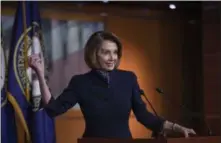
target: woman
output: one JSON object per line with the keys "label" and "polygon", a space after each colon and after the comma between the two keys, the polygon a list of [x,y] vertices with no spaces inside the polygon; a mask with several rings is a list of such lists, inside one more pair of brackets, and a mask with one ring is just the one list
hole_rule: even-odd
{"label": "woman", "polygon": [[29,58],[29,64],[35,71],[37,73],[40,85],[44,107],[49,116],[54,117],[59,115],[65,112],[79,102],[80,106],[85,119],[86,125],[85,131],[82,137],[122,138],[131,138],[131,133],[129,129],[129,118],[130,112],[132,109],[138,121],[146,127],[157,133],[161,133],[167,131],[173,131],[183,133],[187,138],[189,133],[195,134],[195,132],[191,129],[186,128],[179,125],[157,117],[147,111],[146,106],[142,100],[140,94],[140,90],[136,76],[133,72],[121,70],[117,69],[122,55],[122,45],[118,38],[110,32],[100,31],[93,34],[86,43],[85,52],[85,61],[92,70],[85,74],[73,76],[68,85],[57,99],[53,99],[45,80],[44,75],[44,66],[38,55],[34,55]]}

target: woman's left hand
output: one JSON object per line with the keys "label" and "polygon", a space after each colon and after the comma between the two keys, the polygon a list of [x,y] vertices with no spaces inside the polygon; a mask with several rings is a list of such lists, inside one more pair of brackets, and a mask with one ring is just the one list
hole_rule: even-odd
{"label": "woman's left hand", "polygon": [[173,126],[173,130],[176,132],[180,132],[180,133],[184,134],[184,135],[187,139],[189,136],[189,134],[196,134],[196,132],[192,129],[187,128],[179,125],[178,124],[174,124]]}

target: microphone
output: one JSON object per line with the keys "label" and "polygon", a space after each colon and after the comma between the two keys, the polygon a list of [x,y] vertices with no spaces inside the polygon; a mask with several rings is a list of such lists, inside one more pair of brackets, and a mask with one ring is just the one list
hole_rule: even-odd
{"label": "microphone", "polygon": [[159,88],[156,88],[156,91],[161,94],[164,94],[163,90]]}
{"label": "microphone", "polygon": [[[143,96],[150,106],[154,113],[157,118],[160,119],[160,118],[157,113],[156,111],[149,100],[146,96],[143,90],[141,88],[139,91],[142,96]],[[155,137],[164,136],[156,132],[152,132],[152,135],[150,136]]]}
{"label": "microphone", "polygon": [[149,100],[148,99],[145,94],[143,90],[141,88],[140,90],[140,94],[143,95],[143,96],[150,106],[156,116],[159,118],[159,117],[156,111]]}
{"label": "microphone", "polygon": [[[187,108],[187,107],[182,104],[179,105],[179,106],[186,111],[190,112],[192,117],[195,116],[199,117],[202,115],[197,112],[188,111],[190,110]],[[203,120],[208,132],[208,135],[211,136],[213,135],[213,133],[209,126],[205,120],[206,119]],[[156,91],[161,95],[165,95],[164,91],[162,89],[158,88],[156,88]],[[171,103],[169,99],[170,98],[164,98],[168,100],[166,101],[169,101]]]}

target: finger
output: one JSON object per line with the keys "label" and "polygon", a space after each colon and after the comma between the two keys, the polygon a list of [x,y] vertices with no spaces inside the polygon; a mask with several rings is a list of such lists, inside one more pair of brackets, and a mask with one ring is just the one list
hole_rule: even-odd
{"label": "finger", "polygon": [[35,59],[31,57],[28,59],[28,63],[31,67],[34,63]]}
{"label": "finger", "polygon": [[33,54],[28,57],[34,58],[35,57],[39,57],[39,55],[37,54]]}
{"label": "finger", "polygon": [[37,54],[32,54],[33,56],[38,57],[40,56],[40,53],[35,53]]}
{"label": "finger", "polygon": [[33,59],[40,58],[39,54],[34,54],[28,57],[32,58],[30,59]]}
{"label": "finger", "polygon": [[39,57],[32,57],[31,60],[31,62],[34,62],[40,59]]}
{"label": "finger", "polygon": [[191,128],[190,133],[195,134],[197,133],[192,129]]}
{"label": "finger", "polygon": [[37,66],[39,64],[41,64],[41,60],[40,59],[36,59],[36,60],[32,62],[32,65]]}
{"label": "finger", "polygon": [[186,138],[190,137],[189,136],[188,132],[185,131],[184,133],[185,137]]}
{"label": "finger", "polygon": [[37,54],[35,54],[35,56],[40,58],[44,55],[41,55],[44,53],[41,52]]}
{"label": "finger", "polygon": [[28,56],[28,61],[31,62],[32,60],[32,56]]}
{"label": "finger", "polygon": [[37,55],[33,55],[32,58],[36,59],[36,58],[40,59],[40,57],[37,53]]}
{"label": "finger", "polygon": [[40,59],[36,59],[35,63],[41,63],[43,61]]}

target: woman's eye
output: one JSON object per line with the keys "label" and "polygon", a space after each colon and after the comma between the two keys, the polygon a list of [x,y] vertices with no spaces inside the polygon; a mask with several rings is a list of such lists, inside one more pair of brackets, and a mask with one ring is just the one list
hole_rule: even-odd
{"label": "woman's eye", "polygon": [[107,55],[109,52],[107,51],[103,51],[103,54]]}

